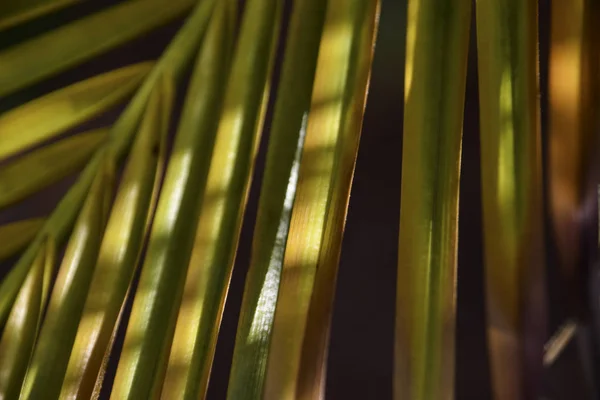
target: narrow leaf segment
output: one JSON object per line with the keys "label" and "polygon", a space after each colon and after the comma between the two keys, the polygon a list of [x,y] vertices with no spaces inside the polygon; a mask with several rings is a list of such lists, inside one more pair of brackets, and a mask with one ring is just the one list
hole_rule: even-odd
{"label": "narrow leaf segment", "polygon": [[328,343],[330,320],[343,232],[366,98],[379,10],[379,2],[370,0],[332,0],[328,2],[318,58],[298,183],[285,254],[268,361],[264,393],[265,399],[310,398],[323,398],[325,384],[325,365]]}
{"label": "narrow leaf segment", "polygon": [[537,0],[488,0],[477,2],[476,15],[477,26],[481,151],[481,162],[487,310],[487,333],[494,398],[499,400],[536,398],[539,394],[545,333],[545,301],[542,180],[541,169],[541,142],[539,124],[537,26]]}
{"label": "narrow leaf segment", "polygon": [[394,371],[394,398],[399,399],[426,400],[454,399],[454,355],[459,186],[462,131],[471,9],[471,0],[409,0],[406,45],[405,90],[400,219],[398,260]]}

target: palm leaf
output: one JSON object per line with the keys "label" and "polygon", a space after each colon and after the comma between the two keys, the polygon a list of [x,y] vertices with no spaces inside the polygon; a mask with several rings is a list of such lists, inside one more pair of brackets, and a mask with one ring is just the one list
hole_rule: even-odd
{"label": "palm leaf", "polygon": [[49,238],[41,248],[32,265],[28,275],[18,295],[6,325],[0,341],[0,398],[18,398],[24,378],[38,334],[50,287],[50,280],[53,272],[55,260],[55,250],[53,241]]}
{"label": "palm leaf", "polygon": [[[179,125],[172,153],[159,199],[139,285],[143,290],[139,290],[136,295],[124,343],[125,350],[121,356],[112,392],[113,398],[135,398],[159,395],[167,365],[169,348],[174,329],[187,266],[193,245],[193,234],[196,228],[200,205],[198,200],[202,198],[224,93],[223,88],[229,69],[233,37],[231,31],[234,27],[221,20],[216,20],[207,33],[197,58]],[[227,3],[218,7],[231,7],[233,3]]]}
{"label": "palm leaf", "polygon": [[110,346],[127,292],[140,254],[143,240],[147,227],[147,220],[153,209],[152,193],[156,182],[160,180],[162,159],[156,157],[164,152],[166,131],[168,127],[168,113],[164,113],[162,109],[171,110],[169,85],[158,85],[150,100],[144,119],[127,163],[100,248],[98,259],[71,354],[61,393],[62,398],[91,398],[97,381],[103,374],[103,361],[110,351]]}
{"label": "palm leaf", "polygon": [[373,46],[377,24],[378,2],[358,0],[333,0],[328,3],[318,59],[297,190],[284,259],[279,295],[276,308],[264,392],[267,399],[322,397],[324,389],[323,374],[328,343],[329,327],[341,243],[368,84]]}
{"label": "palm leaf", "polygon": [[[106,129],[100,129],[64,139],[56,143],[39,149],[25,156],[8,163],[0,168],[0,209],[19,201],[40,190],[77,171],[81,166],[85,164],[106,139],[108,135]],[[29,178],[24,180],[23,175]]]}
{"label": "palm leaf", "polygon": [[40,218],[31,218],[10,223],[0,226],[0,242],[2,245],[0,248],[0,262],[13,255],[26,246],[33,239],[44,224],[44,220]]}
{"label": "palm leaf", "polygon": [[313,0],[296,3],[290,24],[285,55],[271,129],[265,174],[263,178],[257,219],[253,242],[252,257],[246,281],[228,388],[228,399],[258,399],[262,396],[265,374],[284,253],[298,177],[298,170],[304,142],[304,132],[306,128],[306,118],[309,111],[320,38],[323,26],[326,3],[321,0]]}
{"label": "palm leaf", "polygon": [[182,302],[177,321],[164,388],[163,395],[191,399],[205,396],[228,285],[231,275],[246,200],[252,174],[255,153],[262,126],[269,91],[271,62],[279,29],[280,8],[277,0],[251,0],[246,5],[240,33],[240,40],[234,56],[231,73],[228,82],[205,191],[193,250],[188,268]]}
{"label": "palm leaf", "polygon": [[458,228],[458,201],[463,109],[465,89],[470,17],[470,0],[410,0],[408,12],[402,175],[397,286],[394,392],[396,398],[427,399],[453,399],[454,375],[454,341]]}
{"label": "palm leaf", "polygon": [[174,0],[167,2],[160,0],[132,0],[64,26],[0,52],[0,98],[80,63],[96,55],[109,50],[179,16],[193,4],[193,0]]}
{"label": "palm leaf", "polygon": [[80,0],[22,0],[18,1],[5,1],[0,4],[0,30],[8,28],[26,21],[54,11],[58,10],[78,1]]}
{"label": "palm leaf", "polygon": [[114,170],[114,162],[106,152],[102,165],[95,178],[77,221],[64,255],[51,295],[46,316],[43,322],[23,386],[20,397],[25,399],[48,398],[57,398],[63,381],[67,365],[86,295],[88,291],[106,221],[107,214],[110,204]]}
{"label": "palm leaf", "polygon": [[487,307],[488,341],[493,391],[496,399],[510,399],[531,398],[537,396],[542,363],[542,348],[545,340],[544,327],[544,253],[543,244],[541,160],[537,71],[537,1],[494,0],[477,3],[477,29],[481,127],[481,163]]}
{"label": "palm leaf", "polygon": [[0,149],[0,160],[64,133],[67,130],[105,111],[132,94],[138,87],[144,77],[152,67],[152,63],[146,62],[122,68],[97,76],[62,89],[23,105],[0,116],[0,136],[3,145]]}

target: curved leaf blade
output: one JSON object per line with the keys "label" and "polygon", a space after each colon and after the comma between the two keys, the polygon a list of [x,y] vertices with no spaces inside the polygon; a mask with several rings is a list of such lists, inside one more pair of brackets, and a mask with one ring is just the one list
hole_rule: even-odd
{"label": "curved leaf blade", "polygon": [[52,240],[48,239],[41,248],[29,271],[28,275],[18,295],[6,325],[0,341],[0,397],[7,399],[18,398],[34,346],[42,319],[42,315],[46,304],[49,287],[55,260],[55,248]]}
{"label": "curved leaf blade", "polygon": [[[194,234],[198,220],[200,201],[203,195],[224,93],[223,89],[228,74],[233,40],[233,26],[221,26],[213,20],[199,51],[184,105],[174,145],[159,200],[141,276],[125,338],[124,350],[121,356],[111,395],[113,399],[133,399],[159,396],[167,364],[168,353],[184,282],[186,270],[192,250]],[[202,17],[206,10],[198,9],[195,18]],[[204,6],[211,3],[210,16],[215,3],[203,2]],[[224,2],[222,6],[231,5]]]}
{"label": "curved leaf blade", "polygon": [[71,128],[105,111],[124,100],[136,90],[154,64],[150,62],[143,62],[114,70],[85,80],[54,92],[0,115],[0,139],[2,143],[0,150],[0,160],[47,140],[51,139]]}
{"label": "curved leaf blade", "polygon": [[169,365],[162,393],[164,397],[192,399],[205,397],[225,300],[233,266],[248,191],[252,175],[255,153],[260,138],[266,103],[268,99],[272,61],[279,31],[280,2],[271,0],[252,0],[246,3],[240,33],[240,37],[234,57],[215,143],[192,254],[187,272],[182,303],[179,310],[169,361]]}
{"label": "curved leaf blade", "polygon": [[91,58],[118,46],[159,26],[181,15],[194,4],[194,0],[136,0],[125,2],[109,9],[79,20],[0,52],[0,98]]}
{"label": "curved leaf blade", "polygon": [[58,142],[37,150],[0,167],[0,209],[15,203],[73,173],[88,161],[108,136],[106,129],[101,129],[66,138]]}
{"label": "curved leaf blade", "polygon": [[252,250],[252,256],[247,276],[237,333],[227,397],[231,399],[261,399],[262,395],[270,342],[285,247],[297,183],[297,177],[304,140],[307,116],[310,108],[312,89],[325,13],[326,2],[319,0],[308,0],[295,3],[290,24],[284,60],[270,134],[266,165],[262,184]]}
{"label": "curved leaf blade", "polygon": [[297,190],[287,242],[272,334],[264,392],[264,399],[303,398],[321,398],[324,391],[324,366],[328,343],[329,327],[340,248],[362,122],[371,65],[373,46],[378,18],[379,2],[368,0],[333,0],[328,2],[318,59]]}
{"label": "curved leaf blade", "polygon": [[60,398],[94,398],[95,387],[99,386],[103,372],[103,365],[109,353],[120,315],[140,254],[149,219],[153,211],[155,201],[153,194],[155,187],[160,180],[172,99],[172,89],[167,85],[160,85],[155,90],[149,102],[146,113],[127,163],[105,232],[100,249],[97,263],[86,300],[61,391]]}
{"label": "curved leaf blade", "polygon": [[471,0],[410,0],[408,14],[402,168],[395,338],[394,388],[395,398],[426,399],[452,399],[454,395],[454,373],[455,313],[458,230],[458,210],[462,132],[471,14]]}
{"label": "curved leaf blade", "polygon": [[[169,74],[176,81],[180,79],[184,70],[195,51],[202,38],[215,0],[205,0],[199,4],[180,30],[154,68],[111,130],[109,144],[117,160],[121,159],[126,152],[145,108],[146,103],[154,85],[162,73]],[[56,238],[57,243],[62,243],[72,226],[74,222],[101,162],[105,149],[97,153],[84,170],[75,184],[69,190],[45,224],[43,229],[8,275],[0,284],[0,324],[4,322],[21,285],[27,275],[28,269],[35,256],[44,234],[49,234]]]}
{"label": "curved leaf blade", "polygon": [[0,30],[5,29],[29,20],[65,7],[80,0],[19,0],[17,1],[5,1],[0,4]]}
{"label": "curved leaf blade", "polygon": [[81,211],[66,249],[51,295],[45,319],[41,327],[40,334],[26,375],[21,394],[21,399],[57,398],[63,381],[69,357],[94,269],[110,203],[114,171],[111,157],[106,155],[95,179]]}
{"label": "curved leaf blade", "polygon": [[32,241],[44,224],[44,220],[40,218],[34,218],[10,223],[0,226],[0,243],[3,243],[0,247],[0,262],[13,255],[25,247],[28,243]]}

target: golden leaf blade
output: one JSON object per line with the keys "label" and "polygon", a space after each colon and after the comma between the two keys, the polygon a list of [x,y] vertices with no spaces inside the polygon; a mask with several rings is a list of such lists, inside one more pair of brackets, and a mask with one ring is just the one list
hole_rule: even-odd
{"label": "golden leaf blade", "polygon": [[[213,4],[214,0],[206,0],[200,2],[173,40],[124,111],[112,127],[108,145],[118,161],[126,154],[154,85],[163,73],[169,75],[176,81],[180,79],[186,67],[203,35]],[[29,266],[33,260],[44,235],[48,234],[55,238],[58,243],[62,243],[74,222],[101,162],[105,148],[95,155],[79,177],[77,181],[69,190],[47,221],[42,230],[7,276],[0,284],[0,324],[4,322],[20,287],[28,272]]]}
{"label": "golden leaf blade", "polygon": [[344,225],[366,98],[374,41],[378,18],[379,2],[368,0],[333,0],[328,3],[320,46],[315,78],[296,195],[284,259],[281,281],[273,328],[264,393],[265,399],[319,398],[324,395],[324,371],[334,290]]}
{"label": "golden leaf blade", "polygon": [[193,245],[193,240],[204,190],[224,94],[224,88],[229,70],[233,40],[232,10],[227,10],[226,21],[217,18],[216,11],[221,7],[232,7],[233,2],[219,4],[203,2],[210,5],[211,23],[199,51],[184,105],[171,157],[169,161],[163,186],[159,198],[146,256],[125,338],[124,349],[120,359],[111,397],[117,399],[158,397],[162,389],[164,376],[166,372],[171,340],[175,327],[177,312],[181,299],[186,271]]}
{"label": "golden leaf blade", "polygon": [[0,139],[2,143],[0,147],[0,160],[20,152],[57,136],[71,128],[105,111],[124,100],[136,90],[154,64],[150,62],[143,62],[114,70],[82,81],[48,94],[0,115]]}
{"label": "golden leaf blade", "polygon": [[270,133],[266,167],[263,177],[250,265],[246,280],[227,395],[231,399],[262,399],[263,388],[284,252],[298,179],[298,173],[306,129],[306,119],[309,111],[320,38],[322,32],[326,3],[321,0],[296,2],[292,13],[285,54]]}
{"label": "golden leaf blade", "polygon": [[246,5],[241,26],[239,43],[235,53],[214,148],[193,249],[186,277],[183,299],[178,316],[163,393],[163,397],[187,398],[192,399],[205,396],[227,291],[232,271],[247,196],[252,175],[255,154],[262,130],[265,108],[269,93],[270,70],[279,30],[280,2],[271,0],[251,0]]}
{"label": "golden leaf blade", "polygon": [[105,360],[109,353],[120,315],[138,260],[155,203],[153,196],[154,189],[160,178],[164,156],[172,97],[172,88],[163,84],[156,87],[147,107],[147,110],[124,171],[121,183],[111,212],[100,248],[98,258],[71,353],[61,392],[60,398],[92,398],[96,386],[100,386],[105,366]]}

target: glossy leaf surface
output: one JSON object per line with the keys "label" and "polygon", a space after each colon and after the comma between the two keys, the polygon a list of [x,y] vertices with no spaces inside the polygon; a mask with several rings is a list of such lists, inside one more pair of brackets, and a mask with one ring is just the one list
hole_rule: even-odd
{"label": "glossy leaf surface", "polygon": [[228,388],[228,399],[261,399],[262,395],[270,342],[284,254],[298,178],[298,170],[303,146],[318,52],[326,5],[323,0],[311,0],[296,3],[292,13],[285,54],[270,134],[266,165],[262,184],[259,207],[253,241],[251,262],[247,276],[237,333],[231,373]]}
{"label": "glossy leaf surface", "polygon": [[330,319],[344,225],[366,98],[374,42],[378,18],[379,2],[370,0],[335,0],[328,2],[318,59],[298,184],[284,260],[279,296],[276,309],[264,393],[265,399],[298,398],[321,398],[324,394],[324,372],[328,343]]}

